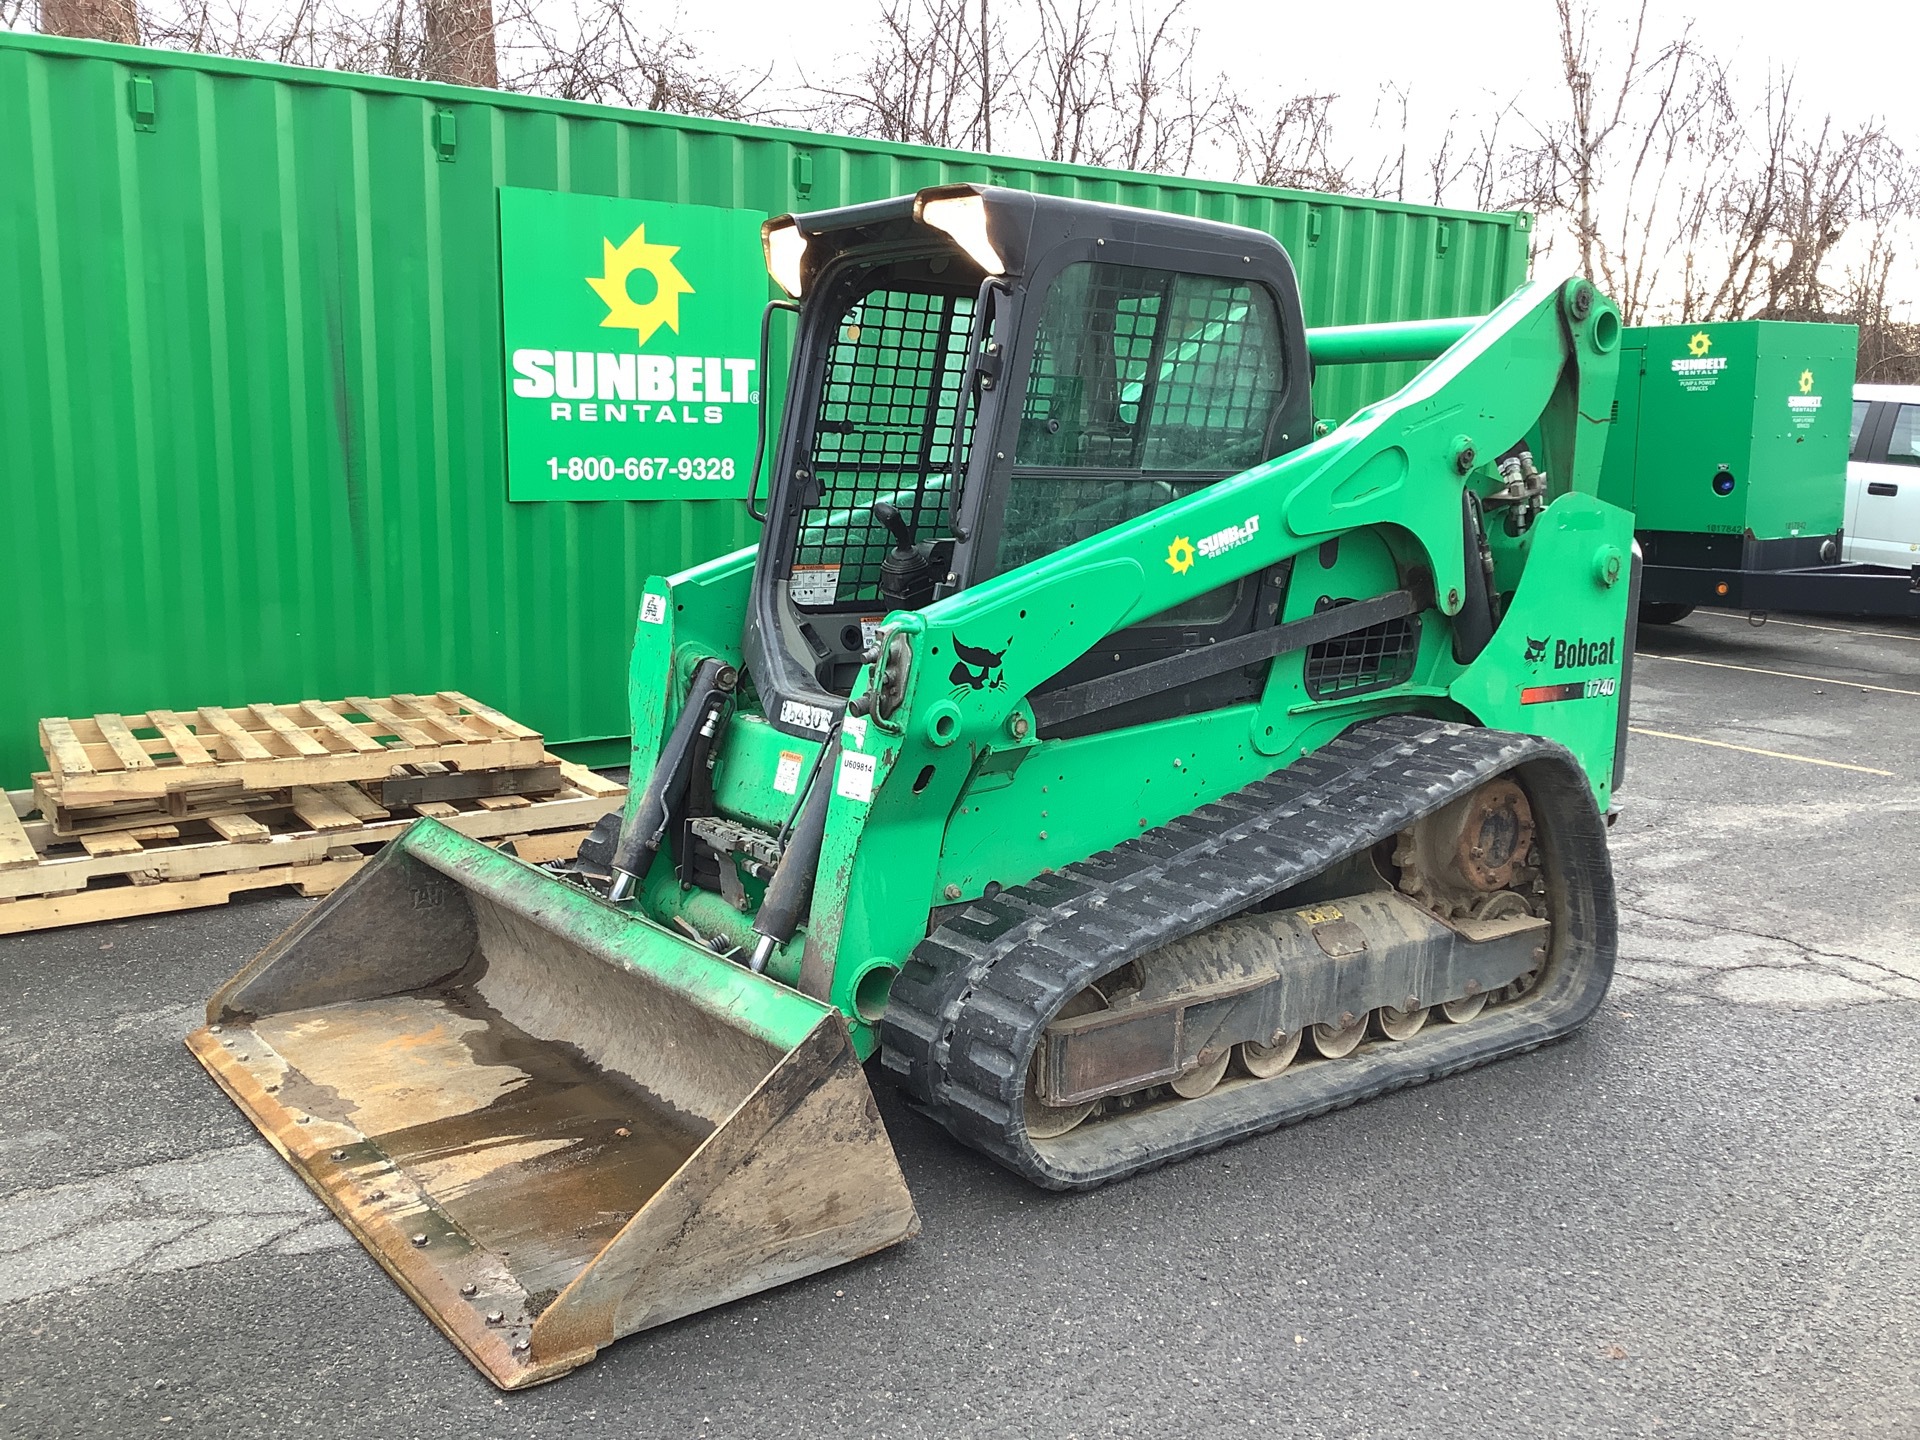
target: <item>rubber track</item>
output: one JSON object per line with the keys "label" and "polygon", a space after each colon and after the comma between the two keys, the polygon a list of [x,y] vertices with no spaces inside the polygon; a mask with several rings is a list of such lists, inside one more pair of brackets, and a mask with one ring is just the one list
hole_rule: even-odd
{"label": "rubber track", "polygon": [[[925,1110],[963,1141],[1047,1189],[1085,1189],[1399,1088],[1536,1047],[1576,1029],[1598,1005],[1610,980],[1618,933],[1604,825],[1573,755],[1551,739],[1395,715],[1363,723],[1275,774],[1113,849],[968,906],[918,945],[892,987],[882,1031],[882,1065]],[[1365,1047],[1358,1057],[1297,1068],[1272,1079],[1229,1084],[1210,1097],[1104,1118],[1037,1146],[1027,1135],[1022,1110],[1029,1059],[1046,1024],[1071,996],[1132,958],[1252,906],[1395,833],[1502,772],[1520,767],[1570,901],[1557,916],[1555,951],[1543,980],[1524,1000],[1461,1026],[1432,1027],[1404,1045]]]}

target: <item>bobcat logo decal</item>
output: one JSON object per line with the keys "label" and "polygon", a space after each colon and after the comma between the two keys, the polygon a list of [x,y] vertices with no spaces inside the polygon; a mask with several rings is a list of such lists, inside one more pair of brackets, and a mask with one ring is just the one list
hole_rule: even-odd
{"label": "bobcat logo decal", "polygon": [[1005,688],[1005,682],[1001,670],[1005,648],[996,652],[964,644],[956,635],[953,647],[957,660],[950,674],[950,681],[955,687],[975,691]]}
{"label": "bobcat logo decal", "polygon": [[1551,637],[1540,638],[1527,637],[1524,661],[1529,667],[1537,667],[1544,659]]}

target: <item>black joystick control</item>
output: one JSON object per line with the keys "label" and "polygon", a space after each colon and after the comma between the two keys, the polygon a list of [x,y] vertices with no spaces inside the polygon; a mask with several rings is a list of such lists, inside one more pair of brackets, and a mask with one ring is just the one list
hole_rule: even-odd
{"label": "black joystick control", "polygon": [[915,543],[911,526],[895,504],[882,500],[871,505],[871,515],[889,534],[896,543],[882,560],[879,582],[882,601],[892,610],[917,610],[932,601],[935,580],[931,565],[931,543]]}

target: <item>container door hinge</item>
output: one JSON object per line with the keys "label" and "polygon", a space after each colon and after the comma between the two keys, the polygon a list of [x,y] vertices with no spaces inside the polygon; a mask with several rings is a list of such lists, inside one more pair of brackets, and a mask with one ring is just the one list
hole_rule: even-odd
{"label": "container door hinge", "polygon": [[434,112],[431,126],[432,144],[441,162],[450,162],[455,158],[456,140],[456,124],[454,112],[450,109],[439,109]]}
{"label": "container door hinge", "polygon": [[153,132],[156,128],[156,107],[154,82],[150,76],[138,75],[130,77],[128,88],[129,108],[135,132]]}

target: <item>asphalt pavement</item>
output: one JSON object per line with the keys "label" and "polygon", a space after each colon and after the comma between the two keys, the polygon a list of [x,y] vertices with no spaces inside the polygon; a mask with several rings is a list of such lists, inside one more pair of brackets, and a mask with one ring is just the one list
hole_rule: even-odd
{"label": "asphalt pavement", "polygon": [[1684,1436],[1920,1436],[1920,1045],[1920,627],[1704,613],[1641,638],[1629,782],[1613,840],[1625,935],[1617,982],[1600,1014],[1573,1040],[1083,1196],[1041,1194],[953,1143],[882,1088],[881,1105],[925,1225],[918,1239],[867,1261],[620,1342],[564,1382],[504,1397],[471,1368],[312,1199],[181,1047],[206,994],[307,906],[268,896],[209,911],[0,940],[0,1436],[586,1437],[607,1436]]}

